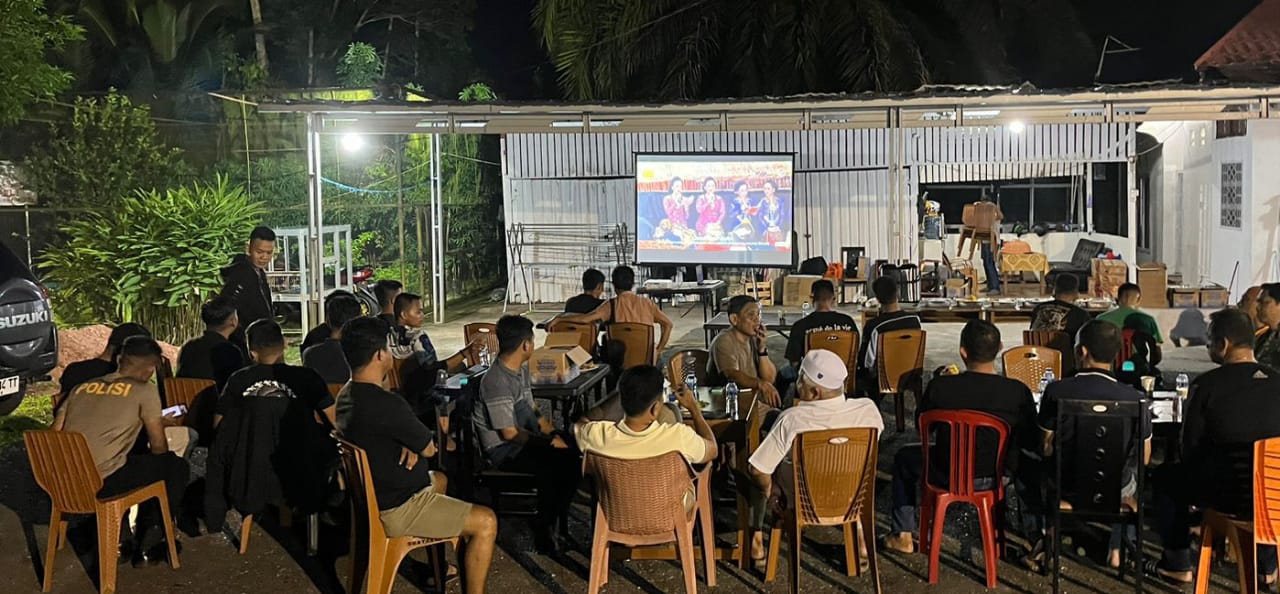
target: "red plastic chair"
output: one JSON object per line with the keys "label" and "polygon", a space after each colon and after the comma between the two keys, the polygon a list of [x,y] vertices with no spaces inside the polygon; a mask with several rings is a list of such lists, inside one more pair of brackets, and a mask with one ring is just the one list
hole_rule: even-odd
{"label": "red plastic chair", "polygon": [[1124,329],[1122,332],[1122,342],[1120,351],[1118,353],[1114,363],[1116,370],[1120,370],[1125,362],[1132,358],[1134,351],[1134,341],[1137,330],[1131,329]]}
{"label": "red plastic chair", "polygon": [[[998,535],[995,520],[1004,503],[1004,488],[1000,469],[1003,469],[1010,430],[1004,421],[990,414],[965,410],[936,410],[921,414],[918,425],[921,437],[923,458],[922,475],[920,534],[921,550],[929,555],[929,584],[937,584],[941,540],[947,507],[954,503],[969,503],[976,507],[981,527],[988,589],[995,589],[997,582]],[[999,442],[995,464],[998,473],[993,490],[979,491],[974,488],[976,443],[979,429],[989,429],[997,433]],[[934,425],[946,425],[950,433],[949,488],[944,488],[929,483],[930,454],[929,436]]]}

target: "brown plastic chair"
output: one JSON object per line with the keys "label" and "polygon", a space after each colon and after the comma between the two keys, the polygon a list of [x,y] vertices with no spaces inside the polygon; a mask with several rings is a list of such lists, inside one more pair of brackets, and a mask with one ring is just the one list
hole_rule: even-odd
{"label": "brown plastic chair", "polygon": [[332,383],[327,385],[330,396],[336,399],[341,391],[345,386],[347,384],[339,383]]}
{"label": "brown plastic chair", "polygon": [[1040,381],[1044,375],[1045,369],[1052,369],[1056,378],[1062,378],[1062,354],[1055,349],[1049,347],[1024,345],[1014,347],[1007,350],[1002,354],[1002,364],[1005,377],[1018,380],[1034,392],[1038,390]]}
{"label": "brown plastic chair", "polygon": [[[686,511],[683,502],[686,493],[694,489],[691,469],[679,452],[672,452],[652,458],[636,460],[621,460],[589,452],[584,455],[584,472],[595,477],[598,497],[591,557],[588,592],[594,594],[608,581],[609,543],[617,543],[631,547],[661,544],[676,542],[683,571],[686,593],[697,593],[693,531],[698,507]],[[703,546],[704,560],[708,585],[715,587],[714,546]],[[714,536],[703,533],[703,544],[714,543]]]}
{"label": "brown plastic chair", "polygon": [[393,359],[391,368],[384,379],[384,386],[388,391],[401,392],[403,382],[402,378],[404,369],[412,359]]}
{"label": "brown plastic chair", "polygon": [[1208,592],[1215,541],[1224,536],[1236,561],[1240,593],[1256,593],[1256,546],[1260,544],[1277,545],[1280,541],[1280,453],[1280,437],[1255,441],[1253,464],[1253,522],[1244,520],[1209,509],[1205,509],[1201,530],[1201,548],[1195,584],[1195,594],[1204,594]]}
{"label": "brown plastic chair", "polygon": [[905,391],[911,390],[918,400],[922,390],[924,358],[927,332],[920,330],[898,330],[881,334],[878,340],[876,360],[880,393],[890,395],[894,398],[896,423],[896,427],[899,432],[905,430]]}
{"label": "brown plastic chair", "polygon": [[[366,452],[357,446],[334,435],[340,450],[348,494],[351,498],[353,522],[351,547],[352,553],[351,581],[347,592],[358,593],[362,584],[367,585],[366,594],[390,594],[398,569],[404,557],[412,550],[451,543],[456,547],[457,539],[429,539],[410,536],[388,537],[381,522],[379,509],[367,458]],[[442,584],[444,575],[442,550],[434,550],[433,565],[436,584]],[[356,546],[357,527],[364,528],[368,537],[368,548]],[[367,567],[360,564],[361,560],[367,561]]]}
{"label": "brown plastic chair", "polygon": [[[496,333],[496,324],[492,323],[471,323],[465,325],[463,329],[465,344],[469,345],[474,341],[478,339],[482,340],[487,344],[492,355],[496,359],[499,352],[499,345]],[[479,365],[479,353],[476,351],[468,350],[465,357],[468,367]]]}
{"label": "brown plastic chair", "polygon": [[[737,453],[736,468],[745,473],[751,456],[760,445],[764,417],[773,408],[754,398],[752,390],[747,389],[740,392],[739,403],[739,411],[745,411],[746,426],[745,447]],[[744,570],[749,569],[752,563],[749,552],[749,544],[754,532],[749,523],[749,504],[742,489],[738,489],[737,501],[738,535],[737,549],[739,556],[739,567]]]}
{"label": "brown plastic chair", "polygon": [[782,529],[787,530],[791,573],[791,593],[800,593],[799,580],[802,529],[808,526],[840,526],[843,530],[847,573],[851,578],[860,575],[860,553],[854,529],[861,530],[862,541],[866,544],[871,575],[877,594],[881,591],[875,547],[875,473],[878,450],[878,430],[873,428],[846,428],[804,432],[797,435],[792,446],[795,502],[791,502],[781,526],[775,527],[771,536],[765,582],[775,579]]}
{"label": "brown plastic chair", "polygon": [[548,324],[547,329],[549,333],[554,332],[577,333],[579,336],[579,346],[589,353],[593,355],[595,354],[598,331],[596,324],[576,322],[561,319],[557,319]]}
{"label": "brown plastic chair", "polygon": [[956,254],[958,258],[963,251],[964,244],[966,239],[972,240],[975,231],[974,224],[974,209],[975,203],[970,203],[963,206],[961,221],[962,225],[961,233],[957,243],[957,250]]}
{"label": "brown plastic chair", "polygon": [[655,356],[655,339],[653,326],[648,324],[628,323],[613,323],[607,327],[608,340],[621,342],[625,347],[622,364],[623,371],[640,365],[653,365]]}
{"label": "brown plastic chair", "polygon": [[673,354],[668,364],[668,378],[672,385],[683,385],[685,377],[690,373],[694,373],[699,386],[708,386],[707,367],[710,353],[704,349],[686,349]]}
{"label": "brown plastic chair", "polygon": [[994,246],[998,241],[998,207],[994,202],[985,201],[973,204],[972,218],[971,220],[973,229],[969,246],[968,259],[972,260],[975,248],[982,243],[987,243]]}
{"label": "brown plastic chair", "polygon": [[856,367],[858,359],[859,335],[856,331],[838,330],[810,332],[806,337],[805,350],[806,355],[811,349],[823,349],[835,353],[845,362],[848,372],[848,377],[846,383],[846,393],[852,393],[855,386]]}
{"label": "brown plastic chair", "polygon": [[1029,346],[1041,346],[1054,348],[1062,352],[1067,352],[1060,348],[1066,338],[1066,334],[1062,331],[1058,330],[1023,330],[1023,344]]}
{"label": "brown plastic chair", "polygon": [[24,440],[36,482],[52,498],[52,512],[49,524],[49,540],[44,562],[43,592],[51,591],[56,551],[65,547],[67,524],[63,514],[94,514],[97,522],[100,592],[108,594],[115,592],[121,520],[129,508],[153,498],[158,499],[168,542],[171,568],[178,569],[180,565],[175,543],[174,528],[163,481],[158,481],[111,499],[99,499],[96,494],[104,484],[82,433],[66,431],[38,430],[24,432]]}
{"label": "brown plastic chair", "polygon": [[180,405],[185,405],[190,409],[199,395],[205,391],[215,387],[215,382],[207,379],[167,377],[162,380],[165,405],[169,407]]}

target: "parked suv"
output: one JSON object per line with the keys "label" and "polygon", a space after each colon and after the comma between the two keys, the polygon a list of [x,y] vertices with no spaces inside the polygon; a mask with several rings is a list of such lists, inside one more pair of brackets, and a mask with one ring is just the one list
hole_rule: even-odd
{"label": "parked suv", "polygon": [[0,242],[0,415],[7,415],[17,408],[32,382],[46,379],[49,372],[57,365],[58,351],[57,334],[47,293],[37,281],[28,267],[4,244]]}

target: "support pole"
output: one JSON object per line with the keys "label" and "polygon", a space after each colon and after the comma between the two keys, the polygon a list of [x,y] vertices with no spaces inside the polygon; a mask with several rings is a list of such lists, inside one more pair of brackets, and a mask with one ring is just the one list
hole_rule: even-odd
{"label": "support pole", "polygon": [[1123,255],[1129,263],[1130,268],[1136,268],[1138,243],[1137,235],[1138,221],[1138,204],[1139,192],[1137,178],[1136,157],[1130,156],[1127,162],[1126,175],[1126,195],[1127,222],[1125,233],[1127,240],[1127,251]]}
{"label": "support pole", "polygon": [[439,134],[432,134],[430,155],[431,163],[431,206],[433,211],[431,219],[432,265],[433,314],[435,323],[443,323],[445,294],[443,216],[441,141]]}
{"label": "support pole", "polygon": [[1085,168],[1085,178],[1084,182],[1085,188],[1085,206],[1084,213],[1085,217],[1083,229],[1087,233],[1091,233],[1093,228],[1093,174],[1093,162],[1087,162]]}
{"label": "support pole", "polygon": [[400,267],[400,282],[407,283],[406,269],[407,263],[405,216],[404,203],[403,160],[404,145],[405,137],[397,134],[396,139],[395,153],[397,185],[397,210],[399,245]]}
{"label": "support pole", "polygon": [[320,305],[323,300],[323,215],[320,120],[318,114],[308,113],[306,117],[307,135],[308,191],[308,245],[310,254],[307,277],[303,280],[307,285],[305,292],[308,297],[307,308],[304,309],[304,326],[307,322],[308,310],[315,308],[318,320],[323,321],[325,312]]}

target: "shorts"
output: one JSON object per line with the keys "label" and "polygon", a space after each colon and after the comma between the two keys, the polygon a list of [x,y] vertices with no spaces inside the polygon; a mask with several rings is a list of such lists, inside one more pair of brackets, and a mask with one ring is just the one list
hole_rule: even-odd
{"label": "shorts", "polygon": [[418,492],[400,506],[379,512],[385,531],[389,537],[410,536],[433,539],[444,539],[458,537],[463,529],[465,520],[472,508],[472,504],[432,491],[430,486]]}

